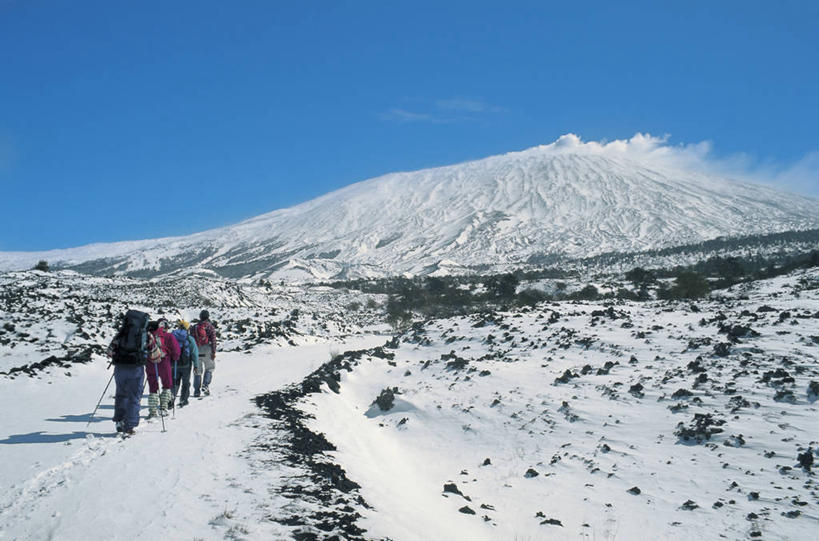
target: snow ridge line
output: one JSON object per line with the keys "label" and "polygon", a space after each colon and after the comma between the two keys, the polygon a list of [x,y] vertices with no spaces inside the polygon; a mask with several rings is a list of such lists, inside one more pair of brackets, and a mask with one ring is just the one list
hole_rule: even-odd
{"label": "snow ridge line", "polygon": [[284,525],[297,527],[293,537],[298,540],[318,539],[322,535],[335,535],[349,541],[364,541],[366,530],[357,525],[360,514],[355,507],[373,509],[358,492],[360,485],[348,478],[344,469],[333,461],[327,453],[338,449],[323,434],[314,432],[307,427],[306,421],[313,417],[298,408],[298,403],[308,395],[321,392],[324,383],[336,394],[340,389],[341,370],[351,371],[366,356],[390,359],[395,356],[384,349],[396,346],[398,342],[391,340],[383,346],[361,350],[348,351],[335,357],[322,365],[299,383],[256,397],[256,405],[266,412],[267,417],[274,420],[274,427],[287,434],[285,438],[264,437],[254,443],[253,449],[276,453],[289,465],[299,470],[307,470],[307,476],[293,478],[276,489],[284,498],[299,500],[301,504],[287,509],[285,516],[271,516],[270,520]]}

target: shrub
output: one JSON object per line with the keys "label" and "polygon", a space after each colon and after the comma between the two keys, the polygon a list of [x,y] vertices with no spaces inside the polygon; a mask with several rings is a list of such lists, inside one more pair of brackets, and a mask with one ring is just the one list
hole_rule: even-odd
{"label": "shrub", "polygon": [[597,289],[594,285],[589,284],[579,291],[574,293],[570,295],[570,298],[577,300],[595,300],[599,297],[599,293]]}
{"label": "shrub", "polygon": [[652,272],[640,267],[637,267],[625,273],[625,278],[636,286],[645,285],[657,280]]}
{"label": "shrub", "polygon": [[497,276],[492,276],[483,283],[489,293],[498,298],[512,298],[515,294],[519,281],[519,280],[514,274],[509,273]]}
{"label": "shrub", "polygon": [[45,260],[41,260],[34,266],[34,270],[42,271],[47,272],[50,270],[48,262]]}
{"label": "shrub", "polygon": [[550,296],[543,291],[531,288],[528,288],[521,291],[518,295],[518,303],[524,306],[533,306],[543,301],[550,300]]}
{"label": "shrub", "polygon": [[710,291],[710,287],[705,277],[695,272],[687,271],[682,271],[676,278],[673,286],[671,290],[671,297],[678,299],[690,299],[703,297]]}
{"label": "shrub", "polygon": [[412,314],[406,299],[397,296],[391,295],[387,301],[386,310],[387,315],[386,319],[388,324],[397,329],[412,320]]}

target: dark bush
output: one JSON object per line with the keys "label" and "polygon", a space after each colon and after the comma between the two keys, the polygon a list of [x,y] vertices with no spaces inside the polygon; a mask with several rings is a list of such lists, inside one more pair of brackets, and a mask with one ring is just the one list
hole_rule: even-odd
{"label": "dark bush", "polygon": [[671,289],[671,297],[677,299],[692,299],[704,297],[710,291],[710,287],[706,278],[696,272],[688,271],[684,271],[678,274]]}
{"label": "dark bush", "polygon": [[579,291],[569,295],[569,298],[576,300],[596,300],[599,296],[599,292],[595,286],[590,284],[585,287]]}
{"label": "dark bush", "polygon": [[524,306],[533,306],[544,301],[551,300],[551,297],[546,293],[540,290],[530,288],[521,291],[518,295],[518,303]]}
{"label": "dark bush", "polygon": [[625,273],[625,278],[636,286],[640,286],[649,284],[655,282],[656,278],[652,272],[640,267],[636,267]]}

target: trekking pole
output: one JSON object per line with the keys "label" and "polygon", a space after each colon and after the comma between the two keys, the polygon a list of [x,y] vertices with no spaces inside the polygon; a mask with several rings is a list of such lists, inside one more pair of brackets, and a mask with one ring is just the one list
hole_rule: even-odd
{"label": "trekking pole", "polygon": [[159,405],[159,411],[162,424],[162,431],[163,433],[166,432],[164,420],[164,414],[161,405]]}
{"label": "trekking pole", "polygon": [[177,363],[175,360],[174,365],[172,385],[172,395],[173,399],[172,402],[172,419],[175,419],[175,413],[176,391],[177,386],[176,382],[177,368]]}
{"label": "trekking pole", "polygon": [[[98,409],[105,394],[110,385],[110,384],[114,377],[114,373],[112,373],[111,377],[108,382],[90,418],[86,426],[90,426],[90,423],[93,419],[95,414]],[[110,368],[110,364],[109,362],[109,366]]]}

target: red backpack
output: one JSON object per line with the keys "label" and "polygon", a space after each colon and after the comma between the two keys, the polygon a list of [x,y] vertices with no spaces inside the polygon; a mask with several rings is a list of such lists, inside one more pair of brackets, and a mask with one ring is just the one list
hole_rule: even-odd
{"label": "red backpack", "polygon": [[161,362],[162,356],[162,343],[161,338],[150,333],[148,333],[147,343],[148,359],[151,363],[157,364],[157,363]]}
{"label": "red backpack", "polygon": [[195,330],[194,337],[198,347],[199,346],[209,344],[209,340],[207,331],[206,326],[207,322],[200,322],[195,326]]}

